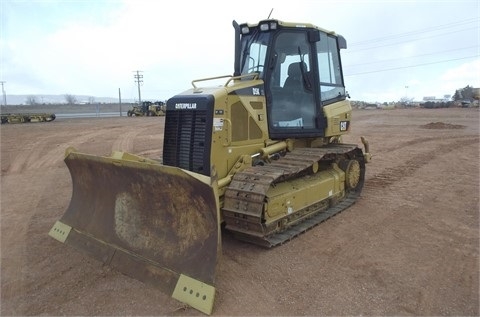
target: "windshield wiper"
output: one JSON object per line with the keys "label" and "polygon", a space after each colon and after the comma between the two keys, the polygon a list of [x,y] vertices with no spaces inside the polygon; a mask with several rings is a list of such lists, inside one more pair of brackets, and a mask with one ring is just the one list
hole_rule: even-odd
{"label": "windshield wiper", "polygon": [[309,91],[312,91],[312,85],[310,76],[308,76],[307,72],[304,66],[305,65],[306,65],[304,61],[304,55],[302,54],[300,46],[298,46],[298,50],[299,56],[301,62],[300,65],[300,69],[302,74],[302,78],[304,83],[304,88]]}

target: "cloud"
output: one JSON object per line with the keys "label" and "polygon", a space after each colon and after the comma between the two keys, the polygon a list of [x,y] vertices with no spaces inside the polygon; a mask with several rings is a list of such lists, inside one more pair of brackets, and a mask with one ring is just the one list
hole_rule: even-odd
{"label": "cloud", "polygon": [[[452,9],[457,3],[442,3],[437,6],[438,11],[434,17],[430,14],[431,6],[421,2],[329,1],[298,0],[294,5],[289,1],[261,1],[245,0],[241,5],[209,0],[198,2],[180,0],[168,3],[160,1],[98,1],[7,2],[6,17],[1,21],[7,25],[0,39],[0,49],[2,53],[2,80],[6,80],[10,93],[60,93],[106,96],[116,95],[118,88],[123,89],[125,98],[136,97],[136,88],[133,76],[136,69],[144,71],[143,90],[147,99],[167,98],[190,87],[190,82],[195,79],[229,74],[233,73],[233,56],[234,44],[232,20],[254,22],[266,18],[273,8],[272,17],[287,21],[308,22],[344,35],[347,39],[349,48],[343,54],[346,75],[428,62],[432,56],[420,60],[414,56],[445,49],[445,43],[462,42],[461,34],[456,33],[450,38],[443,36],[428,40],[414,41],[415,36],[404,36],[396,39],[395,35],[445,23],[437,17],[449,11],[452,22],[472,19]],[[372,100],[397,100],[405,95],[405,86],[409,85],[408,94],[431,94],[435,91],[445,89],[445,93],[452,93],[451,86],[472,84],[469,69],[478,70],[478,63],[460,68],[448,71],[448,65],[438,65],[346,77],[347,87],[353,98],[375,98]],[[474,11],[469,1],[460,1],[468,13]],[[384,46],[400,39],[402,45]],[[362,46],[357,43],[373,41]],[[377,40],[386,37],[387,43]],[[438,59],[454,58],[449,55]]]}
{"label": "cloud", "polygon": [[456,89],[463,88],[468,85],[475,87],[480,87],[480,58],[475,60],[467,63],[464,63],[456,67],[450,69],[445,72],[440,78],[443,87],[447,87]]}

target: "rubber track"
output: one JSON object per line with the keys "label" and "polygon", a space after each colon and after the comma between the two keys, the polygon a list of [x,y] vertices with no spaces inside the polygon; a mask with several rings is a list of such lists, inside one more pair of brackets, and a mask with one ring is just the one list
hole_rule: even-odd
{"label": "rubber track", "polygon": [[[311,168],[314,163],[323,160],[334,159],[340,155],[348,155],[350,159],[354,157],[360,161],[363,176],[365,167],[362,151],[356,145],[346,144],[335,144],[327,147],[317,148],[305,148],[295,149],[279,159],[263,166],[254,166],[236,174],[226,191],[224,202],[223,213],[226,224],[226,229],[232,232],[236,238],[265,247],[272,247],[284,243],[351,206],[357,200],[363,186],[363,178],[355,191],[348,191],[343,199],[333,206],[325,208],[320,207],[316,210],[309,212],[302,221],[279,232],[269,233],[262,222],[263,212],[263,207],[268,189],[276,183],[305,175]],[[246,224],[249,229],[244,229]]]}

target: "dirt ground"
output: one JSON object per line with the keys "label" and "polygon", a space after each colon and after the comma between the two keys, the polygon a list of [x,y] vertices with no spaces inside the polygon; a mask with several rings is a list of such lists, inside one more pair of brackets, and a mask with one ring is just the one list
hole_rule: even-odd
{"label": "dirt ground", "polygon": [[[267,250],[235,240],[223,233],[223,250],[216,277],[216,299],[213,315],[420,315],[479,316],[479,109],[457,109],[355,110],[352,133],[343,141],[359,143],[362,135],[370,141],[373,160],[367,167],[365,189],[355,205],[282,246]],[[113,150],[127,151],[155,158],[161,157],[164,117],[159,117],[58,119],[49,123],[1,125],[1,315],[203,315],[155,289],[105,266],[86,255],[49,237],[49,230],[65,211],[71,196],[71,179],[63,160],[65,148],[74,146],[83,152],[106,156]]]}

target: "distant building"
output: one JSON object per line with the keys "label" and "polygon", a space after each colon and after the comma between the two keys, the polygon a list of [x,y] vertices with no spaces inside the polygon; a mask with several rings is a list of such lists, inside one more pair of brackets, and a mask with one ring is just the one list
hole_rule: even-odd
{"label": "distant building", "polygon": [[450,101],[451,97],[451,95],[444,95],[443,98],[436,98],[436,96],[427,96],[423,97],[423,101],[426,102],[446,102]]}

